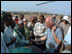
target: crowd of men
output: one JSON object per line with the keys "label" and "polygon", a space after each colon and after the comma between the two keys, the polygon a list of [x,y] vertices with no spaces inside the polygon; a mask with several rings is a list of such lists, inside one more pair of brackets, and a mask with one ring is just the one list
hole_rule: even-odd
{"label": "crowd of men", "polygon": [[[29,47],[30,44],[30,48],[31,46],[33,50],[35,48],[36,50],[35,51],[39,49],[43,50],[39,53],[71,53],[71,24],[69,22],[69,17],[67,16],[61,16],[60,18],[60,22],[57,23],[56,16],[56,15],[51,16],[53,17],[49,17],[45,18],[44,15],[40,15],[39,17],[39,21],[38,22],[38,17],[36,16],[32,16],[30,19],[30,23],[27,18],[24,18],[24,14],[20,14],[20,19],[18,16],[14,16],[14,17],[9,13],[5,13],[1,18],[1,53],[11,53],[14,49],[18,47],[27,46]],[[35,52],[38,53],[38,52],[39,51]]]}

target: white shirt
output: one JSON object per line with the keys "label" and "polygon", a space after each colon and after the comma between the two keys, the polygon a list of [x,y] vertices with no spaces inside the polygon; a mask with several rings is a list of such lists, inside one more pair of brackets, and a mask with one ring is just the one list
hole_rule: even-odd
{"label": "white shirt", "polygon": [[1,53],[8,53],[8,48],[7,48],[5,43],[4,40],[4,35],[1,31]]}
{"label": "white shirt", "polygon": [[[10,43],[11,42],[11,38],[13,38],[13,35],[11,26],[7,27],[8,26],[5,26],[4,35],[4,39],[6,44]],[[9,51],[11,52],[15,47],[15,43],[9,46],[8,47]]]}
{"label": "white shirt", "polygon": [[66,35],[64,39],[64,41],[68,42],[66,43],[64,42],[65,45],[71,45],[71,26],[70,26]]}
{"label": "white shirt", "polygon": [[45,35],[45,29],[46,31],[45,23],[41,23],[39,22],[35,24],[34,31],[34,35],[43,36]]}

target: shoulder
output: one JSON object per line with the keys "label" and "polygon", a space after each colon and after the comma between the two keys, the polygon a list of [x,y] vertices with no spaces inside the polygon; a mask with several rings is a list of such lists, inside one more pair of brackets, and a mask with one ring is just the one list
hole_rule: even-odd
{"label": "shoulder", "polygon": [[57,27],[56,29],[56,33],[61,33],[62,31],[61,27]]}
{"label": "shoulder", "polygon": [[40,22],[38,22],[34,25],[36,26],[40,24]]}

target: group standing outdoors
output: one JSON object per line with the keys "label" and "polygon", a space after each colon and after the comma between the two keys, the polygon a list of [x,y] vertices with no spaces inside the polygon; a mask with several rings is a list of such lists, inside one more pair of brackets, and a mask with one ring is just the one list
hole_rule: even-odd
{"label": "group standing outdoors", "polygon": [[69,22],[69,18],[68,16],[60,17],[60,22],[57,22],[56,17],[57,19],[56,15],[54,15],[51,17],[49,17],[45,18],[44,15],[40,15],[39,18],[39,23],[38,21],[38,17],[36,16],[32,16],[30,19],[30,23],[27,18],[24,17],[24,14],[20,14],[20,19],[17,15],[13,17],[10,13],[5,13],[1,18],[1,53],[7,53],[11,52],[16,48],[22,46],[26,46],[34,44],[40,48],[41,50],[42,48],[43,53],[67,53],[65,52],[69,53],[67,52],[71,53],[71,24]]}

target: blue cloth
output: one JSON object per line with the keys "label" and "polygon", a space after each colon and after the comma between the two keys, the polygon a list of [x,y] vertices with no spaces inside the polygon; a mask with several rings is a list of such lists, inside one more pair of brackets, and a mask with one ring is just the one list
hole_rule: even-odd
{"label": "blue cloth", "polygon": [[11,53],[37,53],[31,49],[32,48],[26,47],[17,47],[19,48],[15,48]]}
{"label": "blue cloth", "polygon": [[8,53],[9,52],[4,40],[4,35],[1,31],[1,53]]}
{"label": "blue cloth", "polygon": [[[49,45],[51,42],[53,46],[52,49],[56,49],[58,45],[55,40],[51,30],[49,27],[46,31],[46,35],[45,36],[47,37],[46,46],[49,50],[50,49]],[[63,40],[62,35],[61,29],[59,28],[57,28],[55,32],[55,33],[59,40]]]}

